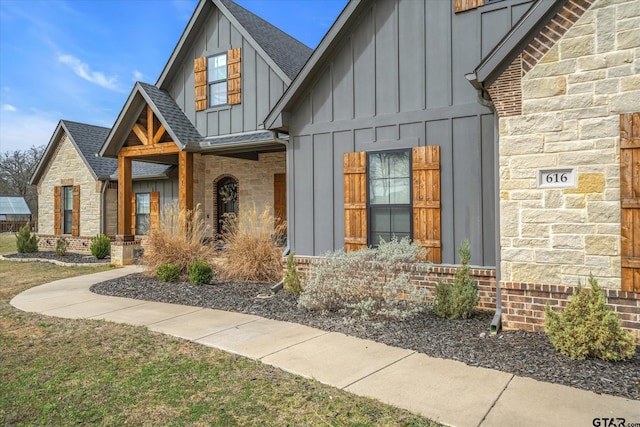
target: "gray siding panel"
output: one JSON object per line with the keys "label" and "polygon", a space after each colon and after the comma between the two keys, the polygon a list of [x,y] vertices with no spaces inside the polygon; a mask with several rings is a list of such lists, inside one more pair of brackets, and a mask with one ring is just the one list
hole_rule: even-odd
{"label": "gray siding panel", "polygon": [[334,176],[332,169],[325,166],[332,163],[333,155],[333,147],[331,134],[318,134],[313,136],[313,182],[315,183],[313,191],[314,221],[313,225],[314,229],[314,253],[321,254],[333,249],[333,214],[334,208],[332,195],[334,188],[333,182]]}
{"label": "gray siding panel", "polygon": [[313,167],[313,140],[310,136],[294,137],[293,151],[294,155],[294,190],[295,206],[294,217],[295,225],[294,250],[300,254],[314,254],[314,241],[313,237],[314,223],[314,207],[313,192],[308,186],[313,183],[313,176],[314,172]]}
{"label": "gray siding panel", "polygon": [[464,76],[479,63],[484,50],[501,38],[524,6],[529,7],[530,2],[522,0],[504,0],[457,15],[452,14],[452,0],[373,0],[365,3],[329,57],[323,58],[323,65],[290,113],[290,134],[294,143],[292,158],[294,177],[293,223],[290,222],[294,250],[300,255],[320,255],[327,249],[338,249],[344,246],[343,156],[344,152],[388,150],[424,145],[436,145],[441,147],[441,208],[442,262],[448,264],[458,263],[457,248],[466,237],[470,240],[474,265],[495,266],[495,196],[495,177],[494,116],[490,109],[479,105],[476,92]]}
{"label": "gray siding panel", "polygon": [[160,209],[170,204],[174,201],[177,201],[179,196],[178,185],[178,178],[172,178],[170,179],[134,181],[132,184],[132,191],[135,193],[148,193],[156,191],[160,193]]}
{"label": "gray siding panel", "polygon": [[[200,133],[205,136],[212,136],[255,131],[283,94],[286,84],[269,66],[266,58],[262,58],[249,42],[211,3],[210,10],[204,19],[203,25],[188,48],[188,52],[184,57],[181,70],[165,86]],[[241,56],[242,64],[242,102],[238,105],[211,108],[195,113],[193,63],[195,58],[222,53],[237,47],[242,48]]]}
{"label": "gray siding panel", "polygon": [[[480,132],[479,117],[454,118],[452,122],[453,130],[453,191],[454,213],[454,243],[457,248],[465,239],[469,239],[472,256],[472,264],[481,266],[483,244],[482,239],[482,183],[480,179],[482,168],[482,156],[479,138]],[[456,264],[460,261],[456,253]]]}
{"label": "gray siding panel", "polygon": [[375,91],[374,89],[376,103],[375,107],[376,115],[389,114],[397,112],[398,86],[398,60],[397,37],[397,25],[396,4],[395,0],[388,0],[386,1],[377,2],[374,8],[375,12]]}
{"label": "gray siding panel", "polygon": [[375,114],[374,108],[375,98],[375,83],[373,71],[375,69],[374,52],[374,38],[373,13],[370,9],[362,19],[361,25],[353,36],[354,101],[355,107],[355,117],[369,117]]}
{"label": "gray siding panel", "polygon": [[352,131],[343,131],[333,133],[333,191],[334,211],[332,215],[334,232],[333,243],[333,249],[344,248],[344,217],[342,209],[344,205],[344,186],[343,163],[343,157],[345,153],[351,152],[355,151],[353,136]]}

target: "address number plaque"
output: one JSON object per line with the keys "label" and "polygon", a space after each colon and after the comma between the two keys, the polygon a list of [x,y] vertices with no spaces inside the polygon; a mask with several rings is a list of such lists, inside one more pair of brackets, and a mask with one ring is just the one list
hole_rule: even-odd
{"label": "address number plaque", "polygon": [[538,172],[538,188],[559,188],[576,187],[576,174],[574,168],[553,168],[551,169],[540,169]]}

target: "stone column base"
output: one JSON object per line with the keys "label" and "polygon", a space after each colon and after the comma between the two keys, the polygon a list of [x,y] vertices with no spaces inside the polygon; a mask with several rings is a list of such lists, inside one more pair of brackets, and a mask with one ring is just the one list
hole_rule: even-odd
{"label": "stone column base", "polygon": [[111,262],[113,265],[120,266],[131,265],[135,263],[134,251],[138,250],[141,246],[138,240],[132,241],[111,241]]}

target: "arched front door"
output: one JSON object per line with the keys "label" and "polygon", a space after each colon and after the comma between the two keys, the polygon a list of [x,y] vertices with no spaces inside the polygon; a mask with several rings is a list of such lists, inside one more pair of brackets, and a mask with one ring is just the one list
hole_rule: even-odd
{"label": "arched front door", "polygon": [[223,228],[223,222],[226,214],[231,214],[238,215],[238,183],[233,177],[225,177],[218,181],[216,185],[216,192],[217,198],[216,202],[217,222],[217,233],[221,233]]}

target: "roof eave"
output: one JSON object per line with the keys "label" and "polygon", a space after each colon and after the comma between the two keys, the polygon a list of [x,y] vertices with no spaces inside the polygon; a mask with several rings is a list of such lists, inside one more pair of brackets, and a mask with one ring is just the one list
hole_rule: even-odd
{"label": "roof eave", "polygon": [[539,28],[551,19],[567,0],[537,0],[523,16],[482,61],[471,74],[475,75],[474,79],[470,80],[475,87],[485,88],[491,85],[531,40],[537,34],[535,30]]}
{"label": "roof eave", "polygon": [[304,86],[326,53],[332,45],[336,38],[342,31],[345,26],[350,20],[355,11],[365,0],[350,0],[312,54],[296,77],[291,83],[285,92],[265,119],[264,124],[266,129],[279,129],[278,122],[282,120],[282,114],[287,107],[289,107],[299,93],[298,91]]}

